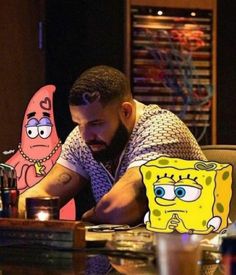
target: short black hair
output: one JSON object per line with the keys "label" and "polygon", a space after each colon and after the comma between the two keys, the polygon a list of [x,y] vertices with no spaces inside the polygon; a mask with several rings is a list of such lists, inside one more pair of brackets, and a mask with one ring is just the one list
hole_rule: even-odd
{"label": "short black hair", "polygon": [[108,103],[115,100],[120,101],[130,100],[132,97],[129,81],[127,77],[120,71],[112,67],[107,66],[103,65],[99,65],[91,68],[83,72],[79,77],[74,83],[70,91],[69,100],[69,105],[76,105],[74,106],[82,105],[86,105],[93,102],[97,100],[104,106]]}

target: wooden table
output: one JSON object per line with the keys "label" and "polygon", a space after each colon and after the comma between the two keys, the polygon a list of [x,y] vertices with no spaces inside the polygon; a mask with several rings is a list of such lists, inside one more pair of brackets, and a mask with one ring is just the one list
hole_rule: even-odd
{"label": "wooden table", "polygon": [[[8,246],[0,247],[0,275],[12,275],[19,274],[42,275],[46,274],[55,275],[89,274],[93,275],[108,274],[130,274],[137,275],[148,274],[153,275],[158,273],[155,264],[155,255],[154,251],[134,251],[115,249],[111,246],[112,237],[114,233],[110,232],[109,233],[93,232],[86,230],[85,233],[86,247],[78,249],[54,249],[36,246]],[[213,274],[211,271],[217,268],[217,265],[205,264],[202,269],[202,274],[210,275]],[[133,229],[136,232],[149,232],[144,227]],[[218,272],[217,274],[223,274]]]}

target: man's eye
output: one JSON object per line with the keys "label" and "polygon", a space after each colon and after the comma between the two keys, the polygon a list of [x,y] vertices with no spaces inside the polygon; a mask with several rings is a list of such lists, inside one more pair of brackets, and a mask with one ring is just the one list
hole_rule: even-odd
{"label": "man's eye", "polygon": [[92,121],[91,126],[100,126],[104,123],[102,122],[93,122]]}

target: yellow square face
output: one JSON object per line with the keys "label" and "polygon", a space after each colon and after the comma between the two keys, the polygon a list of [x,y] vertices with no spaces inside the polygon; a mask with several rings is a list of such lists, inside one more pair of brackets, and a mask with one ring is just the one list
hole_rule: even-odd
{"label": "yellow square face", "polygon": [[162,157],[148,162],[141,166],[140,170],[143,178],[143,182],[146,188],[146,194],[148,198],[149,206],[149,213],[145,216],[145,221],[147,229],[158,232],[172,232],[175,230],[181,233],[207,234],[211,232],[221,232],[227,228],[227,223],[232,192],[231,188],[232,182],[232,169],[231,165],[205,161],[193,160],[184,160],[175,158]]}

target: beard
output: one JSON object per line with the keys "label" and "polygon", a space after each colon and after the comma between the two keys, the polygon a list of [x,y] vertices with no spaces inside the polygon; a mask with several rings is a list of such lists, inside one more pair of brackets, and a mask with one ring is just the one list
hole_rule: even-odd
{"label": "beard", "polygon": [[[102,141],[91,141],[87,143],[90,149],[95,160],[99,162],[106,162],[112,160],[113,160],[119,156],[125,147],[127,142],[129,138],[129,134],[127,129],[121,121],[120,121],[119,125],[116,131],[113,136],[109,145]],[[105,148],[99,151],[93,151],[89,145],[94,145],[92,144],[97,145],[95,144],[100,144],[105,146]]]}

